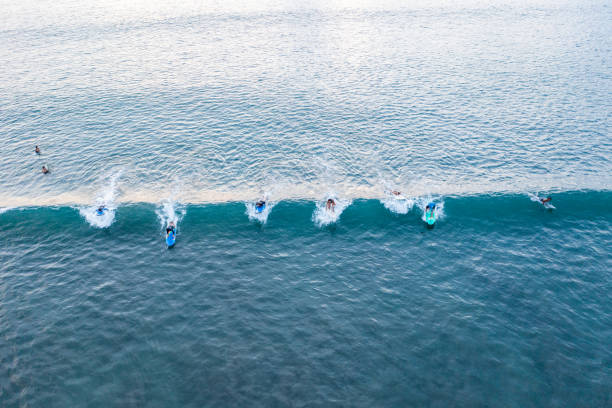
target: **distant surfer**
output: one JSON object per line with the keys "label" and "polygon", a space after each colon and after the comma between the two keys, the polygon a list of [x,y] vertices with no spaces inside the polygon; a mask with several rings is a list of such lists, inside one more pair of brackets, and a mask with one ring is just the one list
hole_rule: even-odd
{"label": "distant surfer", "polygon": [[170,233],[175,231],[175,225],[173,221],[170,221],[166,229],[167,236],[169,236]]}
{"label": "distant surfer", "polygon": [[329,211],[334,212],[335,206],[336,205],[335,201],[331,198],[329,198],[326,203],[326,209]]}
{"label": "distant surfer", "polygon": [[426,206],[425,211],[425,220],[428,226],[428,228],[433,228],[436,218],[435,210],[436,206],[435,202],[431,202]]}
{"label": "distant surfer", "polygon": [[260,200],[255,204],[255,208],[258,213],[260,213],[264,210],[266,203],[264,200]]}
{"label": "distant surfer", "polygon": [[35,152],[36,154],[40,154],[40,149],[38,145],[36,145],[35,148]]}
{"label": "distant surfer", "polygon": [[100,216],[104,215],[104,211],[107,209],[104,205],[100,205],[96,211],[96,215]]}
{"label": "distant surfer", "polygon": [[176,233],[175,229],[176,227],[174,222],[170,221],[167,226],[166,229],[166,243],[168,247],[169,248],[174,246],[176,237]]}
{"label": "distant surfer", "polygon": [[394,190],[393,189],[392,194],[396,196],[400,196],[401,194],[402,193],[396,190]]}
{"label": "distant surfer", "polygon": [[542,204],[544,204],[548,203],[552,201],[552,197],[550,196],[549,196],[545,198],[541,198],[539,199]]}
{"label": "distant surfer", "polygon": [[46,166],[43,165],[42,168],[42,173],[45,174],[49,173],[49,171]]}
{"label": "distant surfer", "polygon": [[539,202],[545,209],[550,210],[554,210],[555,208],[553,204],[552,203],[552,197],[550,196],[545,197],[541,197],[536,193],[534,194],[528,193],[528,195],[532,201],[537,202]]}

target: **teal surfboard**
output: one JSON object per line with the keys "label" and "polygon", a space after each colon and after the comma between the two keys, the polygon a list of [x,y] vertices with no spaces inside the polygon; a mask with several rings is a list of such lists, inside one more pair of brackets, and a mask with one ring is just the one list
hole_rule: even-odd
{"label": "teal surfboard", "polygon": [[433,226],[436,220],[435,210],[427,210],[425,216],[425,220],[428,225]]}

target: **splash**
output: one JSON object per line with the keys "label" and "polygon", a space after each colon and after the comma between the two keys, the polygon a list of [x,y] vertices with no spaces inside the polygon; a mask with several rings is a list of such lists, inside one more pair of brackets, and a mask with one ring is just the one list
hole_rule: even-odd
{"label": "splash", "polygon": [[[319,228],[333,224],[337,222],[339,218],[342,213],[352,202],[351,200],[343,199],[338,199],[332,192],[325,197],[325,199],[318,203],[313,214],[313,221]],[[336,204],[332,211],[326,208],[326,203],[328,199],[333,199]]]}
{"label": "splash", "polygon": [[435,209],[435,216],[436,221],[440,220],[445,218],[444,205],[444,200],[440,197],[425,196],[417,199],[416,204],[422,213],[421,219],[426,222],[425,208],[429,203],[433,202],[436,204]]}
{"label": "splash", "polygon": [[542,198],[537,194],[539,193],[527,193],[527,194],[531,201],[537,202],[545,208],[551,210],[556,208],[553,204],[549,202],[543,203],[541,202]]}
{"label": "splash", "polygon": [[390,211],[397,214],[407,214],[413,207],[415,203],[414,199],[407,197],[403,194],[400,193],[399,195],[393,194],[393,189],[385,190],[385,194],[384,198],[380,200],[383,205]]}
{"label": "splash", "polygon": [[272,209],[276,204],[276,203],[269,200],[269,194],[265,193],[258,201],[265,201],[265,208],[260,212],[257,211],[255,206],[256,202],[245,202],[246,210],[249,220],[261,223],[262,225],[266,223],[269,215]]}
{"label": "splash", "polygon": [[[88,222],[91,226],[99,228],[107,228],[114,223],[116,206],[115,201],[118,190],[117,181],[121,175],[122,171],[120,171],[110,176],[108,184],[98,194],[93,205],[79,208],[80,213]],[[104,207],[105,209],[103,214],[99,215],[96,210],[100,207]]]}
{"label": "splash", "polygon": [[170,222],[173,222],[178,230],[178,225],[186,213],[186,208],[180,203],[172,198],[169,198],[161,202],[160,206],[155,211],[160,221],[161,227],[164,231]]}
{"label": "splash", "polygon": [[15,207],[2,207],[4,208],[0,208],[0,214],[4,213],[14,208]]}

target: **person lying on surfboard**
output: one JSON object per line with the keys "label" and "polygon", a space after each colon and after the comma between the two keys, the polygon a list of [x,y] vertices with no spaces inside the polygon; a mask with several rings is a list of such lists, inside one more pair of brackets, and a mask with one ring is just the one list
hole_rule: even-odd
{"label": "person lying on surfboard", "polygon": [[106,209],[105,205],[101,205],[101,207],[100,205],[96,211],[97,215],[103,215],[105,210],[106,210]]}
{"label": "person lying on surfboard", "polygon": [[45,167],[47,166],[42,166],[42,173],[45,174],[49,173],[49,170]]}
{"label": "person lying on surfboard", "polygon": [[402,195],[401,194],[401,192],[395,190],[394,189],[391,193],[396,196]]}
{"label": "person lying on surfboard", "polygon": [[551,201],[552,201],[552,197],[550,196],[546,197],[548,198],[540,198],[540,202],[543,204],[547,203]]}
{"label": "person lying on surfboard", "polygon": [[330,211],[334,212],[335,205],[336,205],[335,201],[331,198],[329,198],[326,203],[326,209]]}
{"label": "person lying on surfboard", "polygon": [[166,229],[166,231],[167,235],[168,235],[175,230],[175,225],[173,221],[170,221]]}
{"label": "person lying on surfboard", "polygon": [[263,208],[265,205],[266,204],[264,200],[260,200],[255,204],[255,208],[259,211],[263,210]]}

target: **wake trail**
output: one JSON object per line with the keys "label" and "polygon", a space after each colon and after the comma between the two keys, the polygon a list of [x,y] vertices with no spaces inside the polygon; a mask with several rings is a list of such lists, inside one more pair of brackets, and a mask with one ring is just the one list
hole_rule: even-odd
{"label": "wake trail", "polygon": [[[101,228],[107,228],[111,226],[115,218],[115,213],[117,206],[115,202],[116,196],[118,193],[118,180],[123,172],[120,170],[110,176],[108,183],[105,187],[100,190],[92,205],[78,208],[80,213],[92,227]],[[105,209],[102,215],[98,214],[97,211],[99,207],[104,207]]]}

